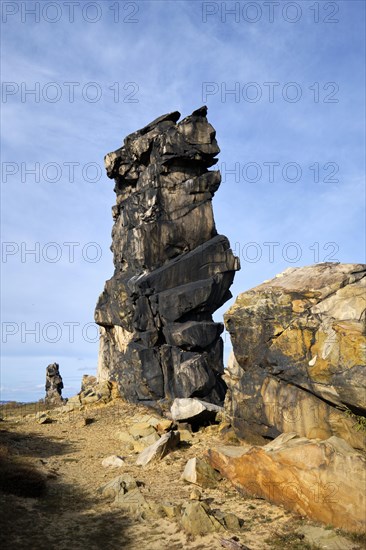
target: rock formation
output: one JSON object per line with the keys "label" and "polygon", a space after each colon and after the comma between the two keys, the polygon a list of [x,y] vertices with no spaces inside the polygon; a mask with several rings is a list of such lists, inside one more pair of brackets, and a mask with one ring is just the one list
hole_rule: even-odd
{"label": "rock formation", "polygon": [[67,399],[67,408],[71,411],[75,407],[83,405],[89,405],[93,403],[100,403],[98,404],[106,403],[118,397],[119,397],[119,392],[116,386],[116,383],[106,380],[98,382],[97,378],[94,376],[85,374],[82,378],[81,391],[76,395]]}
{"label": "rock formation", "polygon": [[211,200],[220,183],[220,172],[208,170],[217,162],[216,156],[219,152],[214,129],[206,119],[207,107],[202,107],[178,123],[180,113],[174,112],[160,117],[142,129],[126,137],[123,146],[105,157],[107,175],[115,180],[116,204],[113,208],[114,226],[112,232],[112,248],[115,269],[113,277],[107,281],[96,307],[95,320],[101,327],[98,380],[115,380],[123,397],[132,401],[144,401],[168,398],[197,396],[216,403],[223,400],[226,389],[221,377],[223,370],[221,333],[224,325],[212,321],[212,313],[231,297],[229,290],[239,263],[232,253],[227,237],[217,234],[214,221]]}
{"label": "rock formation", "polygon": [[208,451],[207,456],[212,467],[219,470],[222,475],[226,477],[242,492],[269,500],[299,514],[351,532],[364,533],[366,525],[365,509],[366,503],[365,490],[365,472],[366,462],[364,454],[356,451],[340,438],[334,436],[324,441],[302,438],[293,434],[284,434],[262,447],[246,445],[242,446],[216,448]]}
{"label": "rock formation", "polygon": [[224,317],[233,345],[233,354],[224,377],[228,387],[226,409],[239,436],[258,435],[258,443],[264,437],[274,438],[283,432],[295,432],[304,437],[326,439],[333,435],[341,437],[355,448],[365,448],[365,434],[357,420],[358,415],[366,414],[365,321],[366,291],[366,265],[324,263],[301,268],[291,268],[274,278],[240,295]]}
{"label": "rock formation", "polygon": [[46,394],[45,401],[47,405],[59,405],[63,403],[62,392],[63,387],[63,383],[62,378],[59,371],[59,366],[56,362],[47,366],[46,371],[46,382],[45,386]]}
{"label": "rock formation", "polygon": [[207,462],[197,457],[192,457],[194,458],[189,459],[185,466],[184,470],[181,477],[185,481],[194,484],[198,485],[204,488],[211,487],[211,488],[216,487],[221,478],[217,471],[212,468]]}

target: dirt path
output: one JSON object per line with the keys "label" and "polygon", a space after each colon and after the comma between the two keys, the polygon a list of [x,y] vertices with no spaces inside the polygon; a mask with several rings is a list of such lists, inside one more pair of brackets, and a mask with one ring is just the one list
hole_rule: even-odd
{"label": "dirt path", "polygon": [[[8,550],[18,549],[97,550],[101,549],[176,550],[222,549],[219,538],[235,536],[252,550],[264,550],[272,548],[311,548],[300,541],[287,545],[296,526],[301,520],[282,509],[259,499],[245,498],[239,495],[227,481],[218,482],[216,489],[203,489],[203,497],[213,509],[232,512],[245,521],[240,533],[215,534],[194,539],[185,533],[176,521],[165,519],[137,520],[117,508],[103,498],[98,489],[119,474],[128,473],[142,483],[141,490],[148,502],[180,504],[188,500],[193,486],[182,481],[180,477],[188,458],[203,455],[204,450],[223,442],[208,429],[194,434],[193,444],[178,448],[159,462],[143,468],[135,465],[136,455],[117,439],[117,432],[125,430],[146,413],[146,409],[117,400],[102,407],[89,407],[85,410],[59,415],[56,422],[40,425],[36,419],[6,419],[0,423],[0,449],[4,461],[37,468],[47,479],[47,492],[38,498],[27,498],[1,493],[2,548]],[[117,470],[104,469],[101,464],[102,460],[113,453],[123,457],[126,465]],[[88,425],[84,425],[84,416],[95,420]],[[283,544],[278,546],[278,536],[283,534]]]}

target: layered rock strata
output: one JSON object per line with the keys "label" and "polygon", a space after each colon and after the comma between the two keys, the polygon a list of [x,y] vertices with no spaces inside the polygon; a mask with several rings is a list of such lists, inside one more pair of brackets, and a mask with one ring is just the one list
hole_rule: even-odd
{"label": "layered rock strata", "polygon": [[299,437],[292,433],[284,434],[262,447],[246,445],[246,446],[219,447],[208,450],[207,457],[210,465],[231,481],[240,492],[268,500],[298,514],[350,532],[364,533],[366,525],[365,508],[366,504],[365,491],[365,473],[366,461],[363,453],[356,451],[340,438],[334,436],[324,441]]}
{"label": "layered rock strata", "polygon": [[225,315],[226,326],[231,336],[233,351],[225,376],[228,387],[226,409],[239,436],[244,438],[251,434],[272,438],[283,432],[295,432],[304,437],[326,439],[334,435],[344,439],[355,448],[365,448],[366,382],[366,348],[365,325],[366,291],[366,265],[325,263],[299,268],[290,268],[273,279],[239,295],[235,303]]}
{"label": "layered rock strata", "polygon": [[107,281],[96,307],[95,320],[101,327],[98,380],[117,380],[121,396],[133,401],[143,401],[197,396],[213,402],[222,402],[226,387],[221,377],[223,373],[223,343],[220,335],[223,330],[223,324],[213,322],[212,314],[232,296],[229,289],[239,265],[238,259],[232,253],[228,239],[216,232],[211,201],[220,184],[220,172],[208,169],[217,162],[216,156],[219,152],[214,129],[206,119],[207,107],[202,107],[180,122],[180,113],[174,112],[160,117],[142,129],[126,137],[123,146],[105,157],[107,175],[115,180],[116,204],[113,208],[112,248],[115,269],[113,277]]}

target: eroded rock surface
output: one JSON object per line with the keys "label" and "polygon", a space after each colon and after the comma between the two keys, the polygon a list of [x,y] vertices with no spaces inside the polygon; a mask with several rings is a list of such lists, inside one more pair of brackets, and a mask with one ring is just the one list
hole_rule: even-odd
{"label": "eroded rock surface", "polygon": [[47,366],[46,371],[46,382],[45,386],[46,394],[45,400],[46,404],[51,405],[59,405],[63,403],[62,392],[63,387],[63,383],[61,375],[59,369],[59,363],[54,363]]}
{"label": "eroded rock surface", "polygon": [[182,476],[182,480],[204,487],[213,487],[217,485],[218,480],[220,480],[220,477],[216,471],[205,461],[196,457],[192,457],[186,464]]}
{"label": "eroded rock surface", "polygon": [[197,420],[197,422],[201,421],[214,421],[217,414],[223,411],[223,408],[217,405],[213,404],[194,398],[176,398],[173,402],[171,408],[171,416],[174,421],[192,421]]}
{"label": "eroded rock surface", "polygon": [[140,466],[146,466],[149,462],[162,459],[169,451],[173,449],[178,445],[180,440],[180,436],[178,431],[171,431],[163,435],[156,441],[152,444],[145,448],[137,457],[136,464]]}
{"label": "eroded rock surface", "polygon": [[95,376],[87,375],[83,375],[82,379],[81,390],[78,394],[67,399],[67,404],[65,405],[65,409],[72,410],[83,405],[89,405],[95,403],[106,403],[120,396],[115,382],[111,382],[106,380],[98,382],[97,378]]}
{"label": "eroded rock surface", "polygon": [[121,396],[133,401],[146,401],[167,398],[198,396],[213,402],[223,401],[226,387],[222,380],[223,366],[221,333],[224,325],[212,321],[212,313],[231,297],[229,289],[240,263],[232,252],[227,238],[216,233],[211,200],[220,184],[220,172],[208,170],[217,162],[216,156],[219,152],[214,129],[206,119],[207,108],[203,107],[178,123],[181,113],[175,112],[160,117],[142,129],[126,137],[121,148],[105,156],[107,175],[115,180],[116,204],[113,208],[114,225],[112,233],[112,247],[115,269],[113,277],[107,281],[96,307],[95,319],[101,328],[98,380],[117,380]]}
{"label": "eroded rock surface", "polygon": [[206,455],[212,467],[219,470],[222,475],[230,480],[236,488],[248,494],[267,499],[301,515],[345,530],[363,533],[366,526],[365,509],[365,470],[366,462],[364,454],[353,449],[343,440],[334,436],[326,440],[311,440],[299,437],[294,434],[283,434],[265,446],[220,447],[209,450]]}
{"label": "eroded rock surface", "polygon": [[[239,295],[235,303],[225,315],[225,322],[233,344],[233,352],[224,378],[228,386],[226,409],[239,436],[246,438],[249,433],[274,438],[283,432],[294,432],[310,438],[326,439],[333,435],[344,438],[354,448],[365,448],[365,434],[357,423],[357,415],[366,415],[365,320],[366,294],[366,265],[325,263],[299,268],[290,268],[273,279]],[[356,416],[343,412],[347,409]]]}

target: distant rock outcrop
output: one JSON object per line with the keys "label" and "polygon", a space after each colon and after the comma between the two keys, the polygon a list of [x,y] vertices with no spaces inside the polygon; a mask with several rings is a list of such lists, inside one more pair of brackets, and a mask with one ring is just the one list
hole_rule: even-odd
{"label": "distant rock outcrop", "polygon": [[304,437],[326,439],[334,435],[342,438],[355,448],[365,448],[365,436],[358,416],[366,414],[365,316],[366,298],[366,265],[324,263],[300,268],[290,268],[273,279],[239,295],[235,303],[225,315],[225,322],[233,344],[233,353],[224,377],[228,386],[226,409],[239,436],[243,438],[255,435],[273,438],[284,432],[295,432]]}
{"label": "distant rock outcrop", "polygon": [[114,225],[112,233],[112,247],[115,269],[113,277],[107,281],[96,308],[95,319],[101,328],[98,380],[116,380],[122,397],[135,401],[144,401],[168,398],[197,396],[216,403],[223,400],[226,387],[221,377],[223,373],[223,343],[220,336],[224,325],[212,321],[212,313],[231,297],[229,290],[240,261],[232,253],[227,237],[217,234],[214,222],[211,199],[221,183],[220,172],[208,170],[217,162],[216,156],[219,152],[214,129],[206,119],[207,107],[202,107],[177,124],[181,113],[175,112],[160,117],[142,129],[126,137],[122,148],[106,155],[105,162],[108,176],[114,179],[117,202],[113,209]]}
{"label": "distant rock outcrop", "polygon": [[72,408],[95,403],[106,403],[119,397],[119,393],[116,384],[107,380],[99,382],[95,376],[85,374],[82,378],[81,390],[77,395],[70,397],[67,401],[67,408],[72,410]]}
{"label": "distant rock outcrop", "polygon": [[59,405],[63,403],[62,392],[63,387],[63,383],[61,375],[59,371],[59,364],[54,363],[47,366],[46,371],[46,381],[45,388],[46,392],[45,403],[48,405]]}

